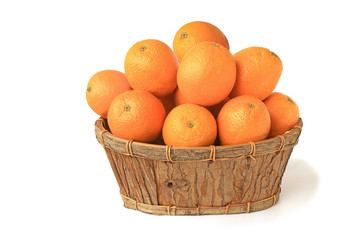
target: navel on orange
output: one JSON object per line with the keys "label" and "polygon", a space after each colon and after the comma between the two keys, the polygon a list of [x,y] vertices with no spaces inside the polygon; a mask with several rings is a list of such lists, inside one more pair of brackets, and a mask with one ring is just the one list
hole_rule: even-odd
{"label": "navel on orange", "polygon": [[220,111],[217,120],[219,138],[222,145],[232,145],[244,143],[252,141],[257,141],[265,139],[267,137],[270,130],[270,115],[264,103],[255,97],[247,95],[243,95],[232,99],[227,102]]}
{"label": "navel on orange", "polygon": [[163,123],[166,115],[164,107],[160,100],[150,93],[143,90],[132,90],[120,94],[111,103],[108,114],[108,122],[110,130],[113,135],[121,138],[143,142],[152,142],[160,135]]}
{"label": "navel on orange", "polygon": [[114,70],[104,70],[94,74],[90,79],[87,86],[86,95],[87,102],[90,107],[95,113],[104,118],[107,118],[108,109],[113,99],[119,94],[126,91],[130,90],[131,88],[124,73]]}
{"label": "navel on orange", "polygon": [[273,92],[269,97],[264,100],[264,104],[265,104],[270,114],[271,120],[271,129],[268,137],[274,137],[280,135],[293,128],[296,123],[298,122],[299,118],[299,110],[298,106],[295,101],[286,95],[278,92]]}
{"label": "navel on orange", "polygon": [[176,107],[168,114],[165,120],[162,131],[164,141],[166,145],[181,146],[204,146],[213,144],[216,138],[217,134],[217,130],[216,121],[212,114],[205,108],[194,104],[184,104]]}
{"label": "navel on orange", "polygon": [[178,61],[174,53],[169,46],[158,40],[148,39],[136,43],[129,49],[126,55],[124,65],[125,69],[125,73],[132,88],[138,90],[145,90],[151,93],[157,97],[162,97],[171,94],[175,89],[177,84],[176,81],[176,77],[178,65]]}

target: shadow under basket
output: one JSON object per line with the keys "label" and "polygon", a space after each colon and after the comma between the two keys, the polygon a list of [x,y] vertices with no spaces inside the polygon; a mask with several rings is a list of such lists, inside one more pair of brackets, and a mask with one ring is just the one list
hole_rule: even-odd
{"label": "shadow under basket", "polygon": [[245,213],[262,210],[273,206],[279,199],[281,181],[293,148],[298,142],[303,123],[301,117],[294,128],[279,136],[261,141],[237,145],[197,147],[180,147],[150,144],[121,139],[112,135],[105,119],[99,118],[95,124],[96,139],[103,145],[115,176],[120,188],[120,193],[126,208],[138,210],[146,213],[160,215],[195,215]]}

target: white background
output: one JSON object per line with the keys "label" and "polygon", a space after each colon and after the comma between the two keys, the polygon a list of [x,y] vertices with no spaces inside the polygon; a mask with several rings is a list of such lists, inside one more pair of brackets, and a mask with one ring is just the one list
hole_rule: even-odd
{"label": "white background", "polygon": [[[310,239],[329,237],[345,239],[359,239],[358,220],[360,212],[358,139],[359,135],[359,68],[360,64],[359,9],[354,1],[206,1],[52,1],[0,1],[0,122],[0,239],[144,239],[153,236],[159,239],[228,239],[232,237],[243,239]],[[122,71],[125,54],[134,42],[149,38],[159,39],[171,46],[174,34],[183,24],[195,20],[208,21],[219,27],[227,36],[232,54],[248,46],[262,46],[270,49],[279,55],[283,62],[284,70],[276,90],[288,94],[298,103],[304,124],[299,144],[295,147],[284,176],[280,201],[272,208],[254,213],[223,216],[178,217],[154,216],[124,208],[114,176],[103,149],[95,139],[94,124],[97,117],[86,104],[85,93],[87,82],[95,72],[105,69],[114,69]]]}

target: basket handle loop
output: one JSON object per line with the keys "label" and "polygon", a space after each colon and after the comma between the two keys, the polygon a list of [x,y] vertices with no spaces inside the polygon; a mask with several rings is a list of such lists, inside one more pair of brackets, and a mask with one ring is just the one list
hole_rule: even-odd
{"label": "basket handle loop", "polygon": [[132,146],[133,140],[128,140],[126,143],[126,154],[133,157],[134,155],[133,156]]}
{"label": "basket handle loop", "polygon": [[99,135],[100,139],[100,143],[104,148],[105,146],[103,138],[103,134],[106,132],[107,132],[109,131],[105,129],[101,131]]}
{"label": "basket handle loop", "polygon": [[210,161],[215,162],[216,158],[216,149],[215,145],[210,145],[210,150],[211,150],[209,158]]}
{"label": "basket handle loop", "polygon": [[171,158],[171,149],[172,145],[167,145],[166,148],[166,160],[172,163],[174,163],[174,162]]}
{"label": "basket handle loop", "polygon": [[247,155],[254,160],[256,160],[254,157],[256,150],[256,146],[254,142],[249,142],[250,146],[251,146],[250,153]]}
{"label": "basket handle loop", "polygon": [[248,202],[247,205],[247,212],[245,213],[250,213],[251,202]]}
{"label": "basket handle loop", "polygon": [[285,145],[285,139],[283,135],[281,135],[277,136],[281,139],[281,143],[279,147],[278,151],[282,151],[284,149]]}
{"label": "basket handle loop", "polygon": [[227,215],[231,204],[230,203],[226,205],[225,210],[225,215]]}

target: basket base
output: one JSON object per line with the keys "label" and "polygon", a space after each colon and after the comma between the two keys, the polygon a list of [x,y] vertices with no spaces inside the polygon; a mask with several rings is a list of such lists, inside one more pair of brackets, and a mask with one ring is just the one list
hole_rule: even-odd
{"label": "basket base", "polygon": [[237,204],[229,204],[225,206],[219,207],[204,206],[200,206],[196,208],[190,208],[173,206],[157,205],[153,205],[141,203],[133,199],[128,197],[121,194],[125,207],[131,209],[137,210],[146,213],[157,215],[215,215],[244,213],[248,213],[263,210],[269,208],[276,204],[279,198],[281,189],[279,189],[276,194],[268,198],[259,201]]}

